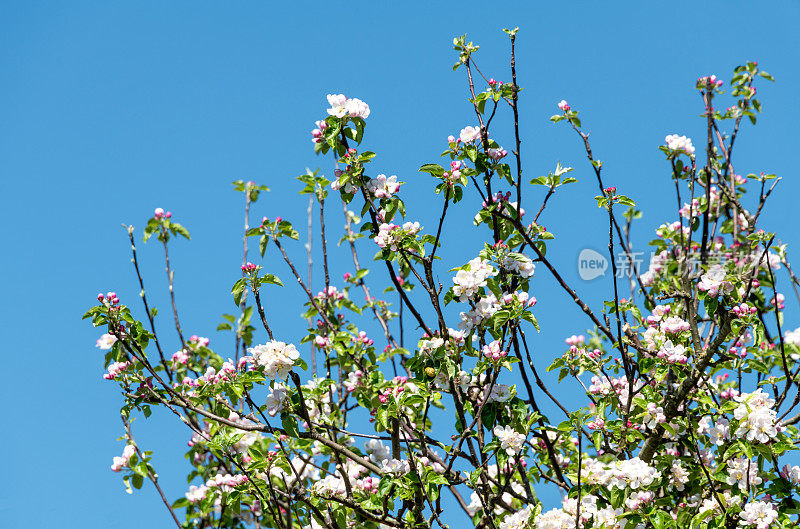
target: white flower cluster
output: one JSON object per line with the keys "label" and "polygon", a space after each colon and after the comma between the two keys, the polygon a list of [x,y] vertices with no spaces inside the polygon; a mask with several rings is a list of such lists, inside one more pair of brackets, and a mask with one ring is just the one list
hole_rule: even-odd
{"label": "white flower cluster", "polygon": [[319,480],[320,472],[318,468],[313,465],[311,460],[295,456],[289,462],[291,469],[288,471],[275,463],[270,467],[268,476],[262,473],[259,477],[266,480],[270,476],[274,482],[280,485],[291,485],[297,481],[303,482],[307,479],[314,481]]}
{"label": "white flower cluster", "polygon": [[657,479],[661,477],[661,473],[655,468],[650,466],[639,458],[635,457],[629,460],[617,461],[607,464],[590,457],[584,460],[584,467],[587,483],[595,484],[621,489],[629,488],[634,490],[650,486]]}
{"label": "white flower cluster", "polygon": [[367,186],[368,191],[374,196],[378,198],[389,198],[395,194],[398,191],[401,184],[397,182],[397,177],[393,175],[387,178],[386,174],[380,174],[368,181]]}
{"label": "white flower cluster", "polygon": [[123,468],[127,466],[131,458],[135,453],[135,447],[131,444],[127,444],[123,451],[122,456],[117,456],[113,457],[113,462],[111,466],[112,471],[116,472],[120,472]]}
{"label": "white flower cluster", "polygon": [[729,421],[723,417],[718,418],[715,424],[711,422],[711,417],[705,415],[700,421],[698,425],[697,432],[698,435],[708,435],[712,444],[719,446],[722,446],[730,436]]}
{"label": "white flower cluster", "polygon": [[387,459],[382,462],[381,470],[385,473],[397,475],[402,475],[410,472],[410,466],[408,460],[400,460],[391,458],[393,459]]}
{"label": "white flower cluster", "polygon": [[657,354],[657,357],[663,359],[672,364],[677,363],[684,364],[688,363],[687,350],[682,344],[674,345],[671,340],[667,340]]}
{"label": "white flower cluster", "polygon": [[457,326],[468,334],[472,329],[491,317],[501,307],[497,299],[494,294],[490,294],[486,297],[483,297],[477,302],[472,310],[460,313],[461,321]]}
{"label": "white flower cluster", "polygon": [[720,265],[714,265],[702,276],[700,281],[698,284],[698,290],[705,291],[712,297],[716,297],[720,290],[724,293],[728,293],[732,291],[733,287],[732,283],[725,281],[726,274],[724,268]]}
{"label": "white flower cluster", "polygon": [[[618,517],[623,514],[623,508],[613,509],[609,507],[599,508],[597,504],[598,497],[590,494],[586,494],[581,497],[580,508],[581,528],[595,527],[607,529],[620,529]],[[535,529],[575,529],[578,503],[577,498],[566,498],[563,503],[563,507],[552,509],[536,517],[535,524]]]}
{"label": "white flower cluster", "polygon": [[493,432],[495,436],[500,442],[500,448],[504,450],[509,455],[515,455],[520,453],[526,441],[526,436],[517,432],[509,425],[502,427],[498,425],[494,428]]}
{"label": "white flower cluster", "polygon": [[385,460],[389,460],[391,453],[391,449],[378,439],[371,439],[365,442],[365,450],[368,455],[370,460],[376,463],[381,463]]}
{"label": "white flower cluster", "polygon": [[641,276],[642,283],[645,287],[650,286],[653,284],[669,259],[669,253],[665,250],[660,253],[652,256],[647,272],[643,273]]}
{"label": "white flower cluster", "polygon": [[331,107],[327,111],[329,115],[334,116],[338,118],[342,118],[346,116],[353,117],[357,117],[365,119],[369,116],[370,112],[369,106],[361,100],[356,98],[349,99],[342,94],[327,94],[327,100]]}
{"label": "white flower cluster", "polygon": [[481,135],[480,127],[468,126],[461,130],[459,137],[462,142],[467,143],[475,141],[480,139]]}
{"label": "white flower cluster", "polygon": [[[525,529],[530,527],[529,522],[533,512],[534,507],[530,505],[523,509],[515,512],[505,517],[504,520],[499,523],[498,529]],[[541,527],[537,523],[537,528]]]}
{"label": "white flower cluster", "polygon": [[265,374],[272,380],[279,378],[283,379],[289,374],[295,362],[300,356],[294,345],[274,340],[265,344],[246,349],[250,355],[250,358],[255,365],[265,367]]}
{"label": "white flower cluster", "polygon": [[311,488],[312,493],[317,495],[326,496],[344,497],[346,494],[346,487],[343,479],[340,477],[333,474],[329,474],[314,483]]}
{"label": "white flower cluster", "polygon": [[665,140],[669,149],[678,152],[683,152],[690,156],[694,155],[695,149],[690,138],[683,136],[679,136],[675,134],[665,136]]}
{"label": "white flower cluster", "polygon": [[750,460],[744,457],[738,457],[727,462],[728,475],[726,481],[728,485],[737,485],[742,492],[747,492],[749,487],[757,486],[761,484],[763,480],[758,475],[758,466]]}
{"label": "white flower cluster", "polygon": [[467,269],[459,270],[453,280],[454,285],[453,290],[454,295],[462,302],[466,302],[471,297],[478,293],[479,289],[486,286],[486,280],[497,273],[488,261],[482,260],[479,256],[469,261]]}
{"label": "white flower cluster", "polygon": [[503,268],[519,275],[524,278],[528,278],[534,275],[535,269],[535,265],[531,259],[516,253],[515,257],[507,256],[503,259],[502,264]]}
{"label": "white flower cluster", "polygon": [[96,342],[96,346],[102,350],[110,350],[113,345],[118,339],[113,335],[108,333],[104,333]]}
{"label": "white flower cluster", "polygon": [[419,232],[420,228],[419,222],[407,222],[400,226],[388,223],[381,223],[378,234],[373,238],[374,242],[381,248],[388,248],[393,251],[397,251],[399,242],[407,235],[415,235]]}
{"label": "white flower cluster", "polygon": [[778,518],[778,513],[771,503],[760,501],[754,501],[746,504],[743,511],[740,514],[740,524],[744,526],[754,526],[758,529],[769,529],[770,525]]}
{"label": "white flower cluster", "polygon": [[232,492],[235,488],[248,480],[246,476],[242,474],[233,475],[229,474],[218,474],[208,479],[205,484],[198,486],[191,485],[189,490],[185,495],[188,500],[192,503],[196,503],[204,499],[211,490],[218,489],[223,492]]}
{"label": "white flower cluster", "polygon": [[288,387],[285,385],[277,382],[271,389],[269,394],[266,396],[265,403],[267,409],[267,413],[272,417],[276,416],[279,412],[283,411],[288,391]]}
{"label": "white flower cluster", "polygon": [[777,412],[773,408],[775,401],[763,392],[763,388],[758,388],[754,393],[743,393],[735,397],[735,401],[741,404],[734,410],[734,418],[739,421],[739,426],[735,433],[739,437],[743,436],[749,441],[757,441],[761,443],[766,443],[777,436],[778,432],[776,425]]}

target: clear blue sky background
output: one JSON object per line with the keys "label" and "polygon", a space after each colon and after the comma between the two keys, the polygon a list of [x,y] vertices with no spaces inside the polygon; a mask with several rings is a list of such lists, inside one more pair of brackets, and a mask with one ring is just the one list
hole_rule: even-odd
{"label": "clear blue sky background", "polygon": [[[123,221],[140,227],[156,206],[165,207],[192,231],[193,242],[173,245],[177,295],[186,333],[208,336],[222,355],[231,341],[214,332],[220,314],[234,309],[229,293],[240,263],[241,196],[231,190],[232,179],[252,179],[273,187],[254,207],[254,217],[279,215],[305,226],[305,199],[298,196],[295,178],[307,166],[331,173],[331,164],[314,157],[308,131],[326,113],[325,93],[342,93],[368,101],[372,109],[365,146],[380,153],[372,169],[404,179],[410,217],[433,230],[437,200],[428,197],[433,182],[416,172],[421,163],[437,161],[446,136],[473,122],[462,71],[452,73],[451,37],[464,33],[483,46],[477,58],[485,73],[508,81],[506,27],[520,26],[518,60],[526,176],[546,174],[558,161],[576,167],[580,181],[555,197],[541,221],[559,237],[550,245],[550,256],[564,267],[566,278],[597,305],[608,290],[608,281],[580,283],[574,262],[581,247],[604,248],[603,220],[593,202],[596,186],[575,136],[547,121],[562,97],[580,111],[597,156],[606,162],[606,180],[636,200],[646,213],[637,229],[637,242],[646,243],[656,225],[675,218],[671,182],[658,147],[667,133],[689,134],[702,146],[701,104],[693,85],[697,76],[714,73],[728,80],[735,64],[757,59],[779,82],[760,85],[765,114],[756,128],[744,126],[736,160],[737,173],[768,171],[785,177],[764,218],[766,229],[779,229],[784,242],[797,242],[795,155],[800,48],[797,2],[774,2],[762,11],[745,2],[594,2],[418,3],[350,2],[346,4],[241,2],[4,2],[0,5],[0,239],[3,257],[0,261],[4,424],[0,441],[5,478],[0,481],[0,525],[9,529],[57,526],[67,528],[165,527],[170,523],[150,486],[129,497],[108,464],[120,451],[119,396],[114,385],[102,380],[102,355],[93,346],[100,333],[79,319],[98,291],[116,290],[124,302],[138,302]],[[564,349],[562,337],[586,329],[586,320],[540,267],[534,287],[543,332],[534,341],[537,364],[543,368]],[[181,497],[186,488],[183,454],[188,436],[169,416],[135,423],[139,445],[156,450],[155,463],[170,499]],[[445,230],[442,271],[461,264],[478,251],[485,234],[463,226],[479,203],[471,194],[454,212]],[[164,275],[158,247],[139,245],[153,304],[164,310],[158,324],[170,352],[178,348],[168,315]],[[274,291],[266,305],[282,340],[297,340],[304,324],[297,316],[300,292],[290,287]],[[506,119],[496,137],[510,150],[512,138]],[[334,277],[351,269],[345,254],[337,254]],[[288,271],[271,257],[265,263],[285,279]],[[342,224],[337,207],[328,218],[331,231]],[[530,190],[526,207],[535,209],[541,190]],[[788,312],[787,327],[797,327],[796,312]],[[366,263],[374,249],[361,251]],[[299,243],[292,254],[303,259]]]}

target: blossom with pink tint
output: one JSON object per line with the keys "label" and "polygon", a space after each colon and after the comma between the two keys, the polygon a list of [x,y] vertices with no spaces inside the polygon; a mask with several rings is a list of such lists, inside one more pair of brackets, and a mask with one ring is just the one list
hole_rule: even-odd
{"label": "blossom with pink tint", "polygon": [[483,354],[486,358],[490,360],[497,361],[507,356],[507,351],[503,350],[500,342],[496,340],[490,343],[483,346],[482,350]]}
{"label": "blossom with pink tint", "polygon": [[570,110],[571,108],[567,101],[562,99],[558,104],[558,108],[563,111],[566,112]]}
{"label": "blossom with pink tint", "polygon": [[313,143],[321,143],[323,140],[324,132],[328,127],[328,123],[323,120],[315,121],[316,128],[311,131],[312,139]]}
{"label": "blossom with pink tint", "polygon": [[103,378],[107,380],[113,380],[125,371],[132,363],[128,361],[123,362],[115,362],[109,365],[108,369],[108,373],[104,374]]}
{"label": "blossom with pink tint", "polygon": [[694,156],[695,149],[690,138],[683,136],[678,136],[676,133],[665,137],[666,144],[669,149],[677,154],[684,153],[690,156]]}
{"label": "blossom with pink tint", "polygon": [[566,338],[565,342],[569,345],[574,345],[575,346],[583,344],[585,341],[585,336],[583,335],[573,335],[567,338]]}
{"label": "blossom with pink tint", "polygon": [[172,355],[171,359],[174,364],[179,364],[186,365],[190,356],[186,350],[183,349],[178,351]]}
{"label": "blossom with pink tint", "polygon": [[135,447],[131,444],[127,444],[124,449],[122,455],[113,457],[113,462],[111,466],[111,470],[115,472],[119,472],[123,469],[128,466],[130,460],[135,453]]}
{"label": "blossom with pink tint", "polygon": [[367,190],[373,195],[378,198],[390,198],[398,191],[401,184],[397,182],[397,177],[394,175],[388,177],[384,174],[380,174],[367,182]]}
{"label": "blossom with pink tint", "polygon": [[479,140],[481,137],[481,131],[479,127],[468,126],[461,130],[459,137],[461,141],[465,143],[473,142]]}
{"label": "blossom with pink tint", "polygon": [[108,333],[104,333],[96,342],[96,346],[102,350],[110,350],[117,339],[114,335]]}
{"label": "blossom with pink tint", "polygon": [[330,108],[327,110],[328,114],[340,118],[347,116],[365,119],[369,116],[370,112],[369,106],[361,100],[356,98],[349,99],[344,94],[328,94],[327,98]]}

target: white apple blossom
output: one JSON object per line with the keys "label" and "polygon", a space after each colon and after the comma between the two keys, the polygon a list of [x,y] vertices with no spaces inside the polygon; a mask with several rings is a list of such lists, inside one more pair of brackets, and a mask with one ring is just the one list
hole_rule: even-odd
{"label": "white apple blossom", "polygon": [[277,382],[271,389],[270,393],[266,396],[265,403],[268,415],[272,417],[276,416],[279,412],[283,411],[288,391],[288,387],[285,385]]}
{"label": "white apple blossom", "polygon": [[453,289],[453,293],[461,302],[465,302],[479,291],[479,289],[487,285],[486,280],[496,274],[496,270],[488,262],[477,257],[469,261],[466,269],[459,270],[453,280],[454,285]]}
{"label": "white apple blossom", "polygon": [[468,126],[461,130],[460,134],[460,138],[462,142],[467,143],[475,141],[480,139],[481,135],[480,127]]}
{"label": "white apple blossom", "polygon": [[407,474],[410,470],[410,466],[408,460],[400,460],[392,458],[393,459],[387,459],[382,462],[381,470],[385,473],[399,475]]}
{"label": "white apple blossom", "polygon": [[515,431],[511,426],[507,425],[504,428],[498,425],[494,428],[493,432],[495,436],[500,442],[500,448],[506,451],[507,455],[515,455],[520,453],[526,441],[526,436]]}
{"label": "white apple blossom", "polygon": [[778,513],[771,503],[760,501],[754,501],[746,504],[743,511],[740,514],[740,525],[747,526],[755,526],[756,529],[769,529],[770,525],[778,518]]}
{"label": "white apple blossom", "polygon": [[777,436],[778,432],[776,424],[777,413],[773,408],[775,401],[763,392],[763,388],[758,388],[754,393],[742,393],[733,399],[741,404],[734,410],[734,418],[740,422],[735,434],[739,436],[743,436],[749,441],[756,441],[762,443],[766,443]]}
{"label": "white apple blossom", "polygon": [[672,134],[665,137],[665,140],[669,149],[678,153],[682,152],[690,156],[694,155],[695,149],[690,138],[683,136],[679,136],[676,134]]}
{"label": "white apple blossom", "polygon": [[737,485],[742,492],[747,492],[749,487],[759,486],[762,482],[762,478],[758,476],[758,469],[757,464],[744,457],[739,457],[729,460],[727,463],[728,476],[726,478],[726,482],[730,485]]}
{"label": "white apple blossom", "polygon": [[724,293],[728,293],[733,289],[733,285],[725,279],[726,274],[722,265],[714,265],[702,276],[700,281],[698,284],[698,289],[702,291],[707,291],[710,296],[715,297],[717,296],[720,290]]}
{"label": "white apple blossom", "polygon": [[535,269],[535,265],[532,260],[525,256],[518,254],[514,256],[516,257],[506,256],[501,263],[503,268],[519,275],[524,278],[528,278],[534,275]]}
{"label": "white apple blossom", "polygon": [[131,458],[135,453],[135,447],[131,444],[127,444],[123,450],[122,455],[113,457],[113,462],[111,466],[112,471],[116,472],[120,472],[123,468],[127,466]]}
{"label": "white apple blossom", "polygon": [[367,186],[368,191],[377,198],[389,198],[397,192],[401,184],[397,182],[397,177],[394,175],[388,177],[384,174],[380,174],[368,181]]}
{"label": "white apple blossom", "polygon": [[102,350],[110,350],[113,345],[118,339],[113,335],[108,333],[104,333],[96,342],[96,346]]}
{"label": "white apple blossom", "polygon": [[274,340],[264,344],[247,349],[254,364],[265,368],[265,373],[270,379],[275,380],[278,378],[284,379],[289,374],[295,362],[300,356],[294,345]]}
{"label": "white apple blossom", "polygon": [[[529,505],[525,508],[517,511],[505,517],[498,525],[498,529],[526,529],[530,527],[529,523],[533,513],[534,506]],[[547,529],[543,526],[540,526],[537,518],[536,526],[538,528]]]}
{"label": "white apple blossom", "polygon": [[365,450],[368,455],[370,460],[376,463],[381,463],[385,460],[389,459],[391,455],[391,449],[378,439],[371,439],[366,441],[365,446]]}

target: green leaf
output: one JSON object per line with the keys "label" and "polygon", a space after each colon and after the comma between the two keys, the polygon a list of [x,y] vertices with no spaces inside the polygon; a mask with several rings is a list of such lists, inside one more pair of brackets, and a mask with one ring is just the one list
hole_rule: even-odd
{"label": "green leaf", "polygon": [[184,237],[188,240],[190,240],[190,235],[187,229],[180,224],[171,221],[170,225],[170,229],[173,233],[178,234]]}
{"label": "green leaf", "polygon": [[282,425],[288,436],[295,438],[299,438],[299,432],[297,422],[293,416],[287,413],[281,413],[281,419]]}

